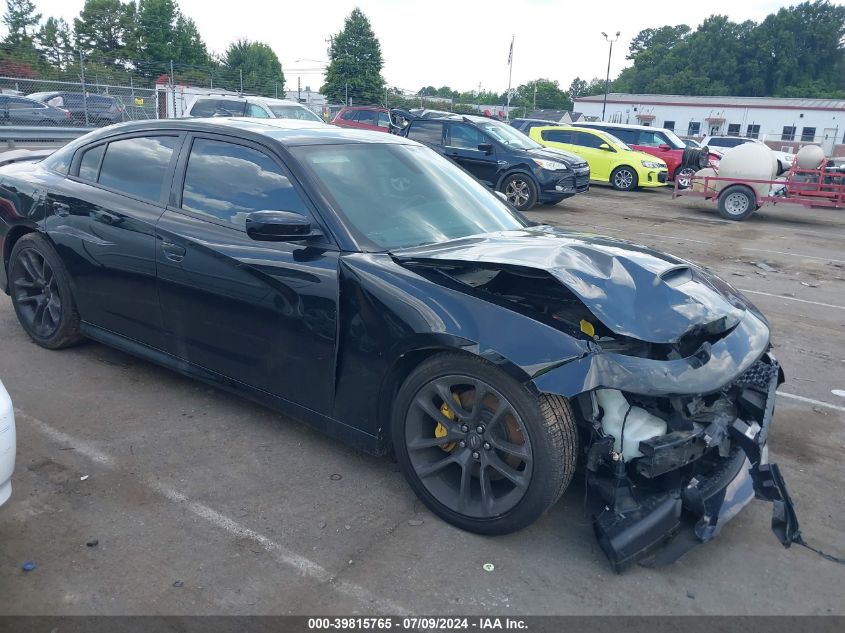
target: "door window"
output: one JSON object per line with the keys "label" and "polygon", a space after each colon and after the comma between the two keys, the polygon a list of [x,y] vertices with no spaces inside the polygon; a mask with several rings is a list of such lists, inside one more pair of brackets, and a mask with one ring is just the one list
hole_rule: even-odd
{"label": "door window", "polygon": [[585,132],[573,132],[573,139],[572,143],[579,146],[598,149],[602,143],[607,143],[602,138],[596,135]]}
{"label": "door window", "polygon": [[98,181],[102,186],[117,190],[128,195],[156,202],[160,202],[164,178],[167,173],[174,149],[179,141],[179,136],[154,136],[152,137],[137,137],[115,141],[108,144],[102,163]]}
{"label": "door window", "polygon": [[543,140],[560,143],[571,144],[573,143],[572,132],[564,130],[545,130],[541,132]]}
{"label": "door window", "polygon": [[100,164],[106,145],[102,144],[86,150],[83,154],[79,169],[79,178],[93,182],[97,181]]}
{"label": "door window", "polygon": [[376,126],[377,124],[377,113],[373,111],[369,110],[360,110],[357,115],[356,120],[359,123],[367,125]]}
{"label": "door window", "polygon": [[247,117],[264,118],[270,118],[266,111],[260,106],[256,104],[252,103],[247,103],[246,114]]}
{"label": "door window", "polygon": [[[658,147],[666,142],[660,135],[658,132],[644,130],[639,132],[637,144],[650,147]],[[620,134],[614,134],[627,143],[626,139],[618,135]]]}
{"label": "door window", "polygon": [[642,142],[644,140],[649,136],[653,136],[653,133],[645,131],[639,133],[637,130],[622,128],[610,128],[605,131],[620,139],[627,144],[633,145],[640,144],[647,144]]}
{"label": "door window", "polygon": [[246,216],[251,212],[267,210],[296,212],[306,214],[307,208],[288,177],[272,158],[260,151],[238,144],[208,139],[196,138],[193,143],[186,171],[182,197],[181,208],[217,220],[221,220],[243,230]]}
{"label": "door window", "polygon": [[378,112],[378,127],[383,128],[390,128],[390,124],[389,115],[385,112]]}
{"label": "door window", "polygon": [[411,125],[408,135],[409,138],[424,143],[438,145],[442,145],[443,127],[443,123],[434,121],[414,121]]}
{"label": "door window", "polygon": [[450,147],[472,149],[477,150],[479,144],[488,142],[484,135],[475,128],[466,124],[453,124],[447,127],[448,138],[445,144]]}
{"label": "door window", "polygon": [[12,109],[21,109],[44,108],[47,106],[39,102],[32,101],[27,99],[21,99],[13,98],[9,100],[7,108]]}

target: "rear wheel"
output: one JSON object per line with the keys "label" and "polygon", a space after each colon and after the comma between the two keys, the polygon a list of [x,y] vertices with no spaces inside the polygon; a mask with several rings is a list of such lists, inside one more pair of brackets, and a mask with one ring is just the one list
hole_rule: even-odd
{"label": "rear wheel", "polygon": [[419,497],[438,516],[462,529],[485,534],[502,534],[518,530],[531,524],[557,501],[569,483],[577,460],[577,430],[568,400],[555,396],[537,396],[493,365],[483,360],[461,354],[446,353],[431,358],[412,372],[398,393],[393,410],[393,437],[396,454],[406,479]]}
{"label": "rear wheel", "polygon": [[19,321],[26,332],[38,345],[50,349],[58,349],[75,344],[82,338],[79,327],[80,321],[71,292],[68,275],[61,261],[47,240],[36,232],[20,237],[12,250],[9,265],[9,284],[13,306]]}
{"label": "rear wheel", "polygon": [[758,207],[755,194],[748,186],[742,185],[733,185],[723,190],[720,194],[718,200],[719,208],[719,212],[722,217],[729,220],[738,221],[744,220],[752,214]]}
{"label": "rear wheel", "polygon": [[638,180],[638,176],[633,168],[626,166],[616,168],[612,173],[610,180],[615,189],[621,191],[630,191],[637,188]]}
{"label": "rear wheel", "polygon": [[538,189],[532,178],[524,174],[513,174],[504,179],[501,185],[500,190],[506,197],[509,203],[513,205],[518,211],[525,211],[530,209],[537,203],[538,193]]}

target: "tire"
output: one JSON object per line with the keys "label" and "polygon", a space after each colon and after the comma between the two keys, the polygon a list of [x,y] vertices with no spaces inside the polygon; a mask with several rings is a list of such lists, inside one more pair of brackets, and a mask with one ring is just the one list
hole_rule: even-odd
{"label": "tire", "polygon": [[733,185],[726,188],[719,193],[718,203],[719,213],[723,218],[734,221],[741,221],[747,218],[755,212],[758,207],[755,194],[751,188],[745,185]]}
{"label": "tire", "polygon": [[633,168],[626,166],[621,166],[612,171],[610,178],[610,181],[614,188],[619,191],[631,191],[636,189],[638,185],[638,177],[636,172]]}
{"label": "tire", "polygon": [[505,194],[509,203],[520,211],[527,211],[537,204],[538,196],[538,188],[534,181],[530,176],[520,173],[516,173],[506,177],[500,185],[499,190]]}
{"label": "tire", "polygon": [[73,298],[68,275],[62,262],[48,241],[41,234],[31,233],[20,238],[12,249],[8,270],[9,286],[14,310],[22,327],[34,342],[47,349],[60,349],[76,344],[82,339],[79,315]]}
{"label": "tire", "polygon": [[[557,501],[570,483],[577,462],[578,434],[573,413],[567,400],[558,396],[536,395],[492,364],[479,358],[459,353],[443,353],[430,358],[415,369],[401,387],[393,404],[392,430],[395,453],[403,473],[410,486],[429,509],[444,520],[464,530],[486,535],[505,534],[522,529],[533,523]],[[479,390],[483,393],[480,406],[475,406]]]}
{"label": "tire", "polygon": [[674,175],[674,180],[679,183],[679,188],[686,189],[690,187],[691,183],[691,178],[695,175],[696,171],[690,167],[678,167]]}

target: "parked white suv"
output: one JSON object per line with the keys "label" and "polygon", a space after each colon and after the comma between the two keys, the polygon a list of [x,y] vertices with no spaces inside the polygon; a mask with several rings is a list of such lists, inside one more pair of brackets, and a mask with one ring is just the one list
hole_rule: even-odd
{"label": "parked white suv", "polygon": [[296,101],[259,97],[243,97],[235,95],[198,95],[185,110],[184,117],[244,117],[293,119],[325,123],[322,118],[310,109]]}
{"label": "parked white suv", "polygon": [[4,504],[9,498],[11,494],[11,479],[15,464],[16,448],[16,432],[14,412],[11,400],[1,381],[0,382],[0,505]]}
{"label": "parked white suv", "polygon": [[[735,136],[707,136],[699,144],[724,152],[734,147],[748,143],[766,144],[758,139]],[[795,155],[790,153],[776,150],[772,150],[778,161],[778,174],[791,168]]]}

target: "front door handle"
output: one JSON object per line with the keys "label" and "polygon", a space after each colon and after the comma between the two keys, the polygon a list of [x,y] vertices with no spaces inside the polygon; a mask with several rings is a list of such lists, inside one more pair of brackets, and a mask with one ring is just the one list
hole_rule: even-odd
{"label": "front door handle", "polygon": [[186,252],[185,248],[176,244],[168,242],[162,242],[161,247],[165,257],[169,260],[175,262],[180,262],[184,259]]}

